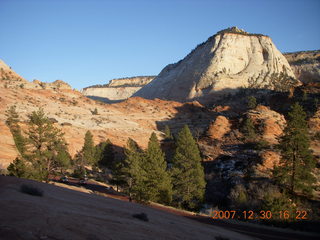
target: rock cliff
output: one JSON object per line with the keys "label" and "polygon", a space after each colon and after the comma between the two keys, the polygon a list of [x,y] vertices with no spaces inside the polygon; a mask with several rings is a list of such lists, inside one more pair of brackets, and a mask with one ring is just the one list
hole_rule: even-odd
{"label": "rock cliff", "polygon": [[241,88],[259,88],[284,91],[295,85],[299,84],[286,59],[279,51],[273,43],[270,37],[259,34],[249,34],[235,27],[218,32],[216,35],[211,37],[205,42],[199,45],[189,54],[182,60],[176,63],[166,66],[154,80],[133,95],[150,99],[157,98],[181,101],[187,101],[198,99],[206,100],[210,94],[216,95],[219,93],[234,92],[234,90]]}
{"label": "rock cliff", "polygon": [[155,76],[139,76],[141,77],[136,77],[116,79],[111,80],[108,84],[102,85],[96,85],[85,88],[82,91],[83,94],[94,99],[98,99],[106,101],[106,102],[111,101],[115,101],[124,100],[130,97],[144,86],[154,79]]}
{"label": "rock cliff", "polygon": [[295,75],[301,82],[306,83],[316,82],[320,82],[320,50],[315,50],[317,51],[304,51],[300,52],[288,53],[284,54],[284,55],[287,59]]}

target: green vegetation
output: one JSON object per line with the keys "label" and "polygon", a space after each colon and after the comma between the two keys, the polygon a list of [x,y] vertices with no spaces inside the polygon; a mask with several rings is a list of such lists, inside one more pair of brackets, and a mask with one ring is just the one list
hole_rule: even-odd
{"label": "green vegetation", "polygon": [[92,115],[99,115],[98,112],[97,108],[95,108],[92,112],[91,110]]}
{"label": "green vegetation", "polygon": [[153,132],[149,140],[148,147],[144,155],[143,163],[142,167],[145,173],[146,173],[146,177],[144,183],[146,191],[144,193],[144,197],[147,201],[151,201],[169,204],[172,199],[172,189],[171,180],[169,175],[167,171],[167,164],[164,157],[164,154],[161,149],[157,137]]}
{"label": "green vegetation", "polygon": [[30,170],[29,170],[25,160],[18,157],[17,157],[7,168],[9,175],[14,176],[21,178],[29,178],[30,176]]}
{"label": "green vegetation", "polygon": [[168,125],[166,125],[164,131],[166,141],[167,140],[172,140],[173,138],[173,137],[171,133],[170,129]]}
{"label": "green vegetation", "polygon": [[180,207],[184,207],[190,209],[196,209],[201,204],[204,199],[205,186],[206,184],[204,177],[204,170],[201,164],[201,159],[199,150],[197,145],[187,125],[185,125],[181,130],[178,135],[176,141],[176,150],[172,161],[173,165],[171,171],[172,175],[173,191],[173,200],[176,205]]}
{"label": "green vegetation", "polygon": [[34,111],[29,117],[28,125],[28,129],[26,133],[28,137],[28,142],[27,149],[26,158],[32,165],[34,169],[34,178],[47,181],[49,180],[49,176],[53,171],[55,167],[59,166],[59,163],[65,161],[59,158],[65,155],[60,153],[66,151],[66,144],[67,145],[64,139],[64,134],[58,128],[54,127],[52,122],[44,115],[43,109],[39,109],[38,111]]}
{"label": "green vegetation", "polygon": [[310,194],[312,193],[313,185],[315,178],[312,173],[315,167],[315,162],[311,153],[310,148],[306,118],[306,114],[298,103],[295,103],[292,107],[291,113],[289,111],[287,125],[284,131],[284,135],[281,139],[279,145],[282,157],[279,166],[274,169],[274,176],[278,183],[290,190],[291,193],[302,191],[303,193]]}
{"label": "green vegetation", "polygon": [[17,106],[13,105],[6,111],[6,115],[7,119],[6,118],[6,123],[10,130],[14,140],[16,147],[18,151],[21,156],[24,156],[26,149],[26,140],[23,136],[21,130],[21,129],[18,123],[19,123],[19,116],[17,112],[16,111],[16,107]]}
{"label": "green vegetation", "polygon": [[250,117],[247,117],[244,122],[242,128],[242,132],[246,141],[250,141],[252,142],[256,140],[256,136],[257,136],[256,132],[255,127]]}
{"label": "green vegetation", "polygon": [[93,136],[91,132],[89,131],[87,131],[85,135],[84,142],[84,144],[82,148],[81,152],[83,156],[83,160],[85,164],[92,165],[94,165],[96,161],[95,156],[95,149],[93,140]]}
{"label": "green vegetation", "polygon": [[252,109],[256,108],[257,104],[257,101],[255,97],[253,96],[249,96],[247,99],[247,107],[248,109]]}
{"label": "green vegetation", "polygon": [[23,137],[21,133],[20,126],[18,125],[19,117],[16,113],[14,107],[9,107],[7,118],[7,123],[11,130],[14,139],[18,139],[21,141],[15,141],[16,146],[21,155],[21,158],[17,158],[14,162],[9,165],[8,170],[10,175],[48,181],[49,179],[49,175],[53,173],[55,168],[63,168],[69,166],[70,157],[67,151],[67,145],[63,137],[64,134],[60,130],[53,126],[53,124],[45,115],[42,108],[29,115],[28,127],[26,134],[27,138]]}
{"label": "green vegetation", "polygon": [[129,138],[125,150],[125,158],[122,171],[125,177],[126,181],[124,187],[126,192],[129,196],[130,199],[134,199],[139,201],[143,201],[143,193],[145,189],[143,187],[143,183],[146,174],[142,168],[143,151],[133,139]]}
{"label": "green vegetation", "polygon": [[113,168],[114,160],[114,155],[113,146],[110,140],[108,140],[106,141],[100,142],[99,144],[95,146],[94,153],[94,157],[95,161],[98,165],[98,166],[112,169]]}

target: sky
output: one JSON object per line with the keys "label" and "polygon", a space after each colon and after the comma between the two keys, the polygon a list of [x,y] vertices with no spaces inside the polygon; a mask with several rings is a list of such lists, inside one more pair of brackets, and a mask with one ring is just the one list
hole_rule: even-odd
{"label": "sky", "polygon": [[110,80],[116,78],[146,75],[157,75],[167,64],[174,63],[183,58],[200,43],[204,42],[218,31],[232,26],[236,26],[250,33],[260,33],[270,36],[277,47],[282,52],[289,52],[320,49],[320,0],[222,0],[119,0],[0,0],[0,58],[8,64],[15,71],[29,81],[36,79],[46,82],[51,82],[59,79],[68,83],[74,88],[79,89],[96,84],[105,84]]}

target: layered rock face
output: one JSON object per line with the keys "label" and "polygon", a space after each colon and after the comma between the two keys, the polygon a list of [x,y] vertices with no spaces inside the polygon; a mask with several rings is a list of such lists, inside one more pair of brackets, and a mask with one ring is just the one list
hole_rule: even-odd
{"label": "layered rock face", "polygon": [[108,100],[115,101],[120,100],[124,100],[130,97],[144,86],[154,79],[155,76],[143,76],[139,77],[125,78],[119,79],[115,79],[111,80],[108,84],[104,85],[96,85],[85,88],[81,91],[84,95],[92,98],[99,98],[107,102]]}
{"label": "layered rock face", "polygon": [[259,88],[275,90],[287,90],[292,86],[298,84],[288,62],[275,46],[270,37],[258,34],[249,34],[234,27],[220,32],[210,38],[205,42],[199,45],[188,55],[182,60],[177,63],[166,66],[156,78],[137,92],[134,96],[139,96],[150,99],[156,98],[181,101],[187,101],[204,98],[212,94],[231,92],[240,88]]}
{"label": "layered rock face", "polygon": [[288,61],[297,79],[304,83],[319,82],[320,82],[320,50],[316,50],[318,51],[305,51],[292,53],[288,53],[284,54]]}

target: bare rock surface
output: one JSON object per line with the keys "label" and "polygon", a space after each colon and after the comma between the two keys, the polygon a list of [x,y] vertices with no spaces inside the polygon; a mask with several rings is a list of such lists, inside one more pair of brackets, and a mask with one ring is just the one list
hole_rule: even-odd
{"label": "bare rock surface", "polygon": [[261,164],[259,164],[257,168],[258,170],[263,172],[270,173],[274,166],[276,166],[279,164],[280,160],[281,157],[279,153],[273,151],[267,150],[266,151],[262,151],[260,155],[261,159]]}
{"label": "bare rock surface", "polygon": [[[185,239],[215,239],[215,237],[238,240],[245,239],[252,239],[251,237],[223,229],[223,228],[197,222],[189,219],[185,217],[179,216],[143,205],[135,203],[126,202],[92,194],[72,190],[30,180],[7,177],[0,176],[0,238],[13,240],[24,239],[30,240],[43,239],[97,239],[117,239],[121,240],[150,239],[166,239],[170,240]],[[23,184],[31,184],[35,187],[42,190],[44,194],[42,197],[34,196],[20,192],[20,186]],[[133,217],[134,214],[139,214],[144,212],[150,221],[145,222]]]}
{"label": "bare rock surface", "polygon": [[255,109],[248,112],[248,116],[252,119],[255,124],[260,130],[262,134],[263,139],[269,143],[273,144],[277,144],[278,142],[278,137],[279,137],[283,134],[283,130],[286,124],[286,121],[283,115],[272,110],[268,107],[262,105],[258,105]]}
{"label": "bare rock surface", "polygon": [[314,51],[304,51],[300,52],[288,53],[284,54],[288,61],[297,79],[304,83],[307,83],[320,82],[320,50],[316,50]]}
{"label": "bare rock surface", "polygon": [[180,101],[189,101],[195,99],[202,99],[204,102],[208,100],[208,95],[231,92],[240,88],[259,88],[275,90],[286,90],[295,85],[299,84],[295,77],[287,60],[276,47],[273,43],[270,37],[259,34],[250,34],[238,29],[234,28],[224,30],[211,37],[205,42],[199,45],[189,54],[182,60],[176,63],[166,66],[156,78],[133,95],[150,99],[159,98]]}
{"label": "bare rock surface", "polygon": [[139,77],[125,78],[119,79],[115,79],[111,80],[108,84],[104,85],[96,85],[84,88],[82,92],[85,96],[103,98],[107,100],[124,100],[130,97],[144,86],[154,79],[154,76],[143,76]]}
{"label": "bare rock surface", "polygon": [[218,116],[213,123],[211,123],[207,132],[207,135],[212,139],[221,140],[225,134],[226,134],[231,131],[230,127],[231,125],[228,119],[224,116]]}

